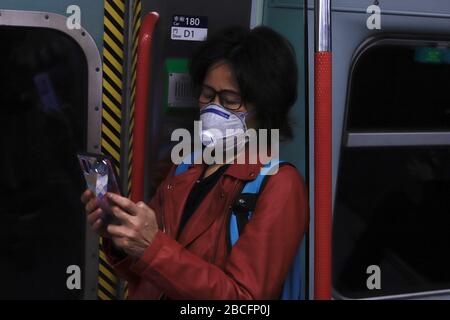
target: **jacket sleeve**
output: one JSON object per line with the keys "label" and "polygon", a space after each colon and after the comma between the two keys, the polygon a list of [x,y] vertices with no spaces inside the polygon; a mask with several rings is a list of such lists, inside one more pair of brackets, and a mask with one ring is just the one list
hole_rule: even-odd
{"label": "jacket sleeve", "polygon": [[[139,280],[139,276],[133,271],[131,267],[136,261],[136,259],[126,255],[118,254],[111,240],[104,238],[103,241],[103,248],[107,259],[113,268],[117,275],[119,277],[129,282],[135,282]],[[156,215],[159,227],[161,224],[161,218],[160,211],[162,200],[162,186],[165,185],[164,180],[158,188],[155,194],[148,205],[154,210]],[[166,178],[166,180],[170,178],[173,174],[176,167],[173,166]]]}
{"label": "jacket sleeve", "polygon": [[286,276],[308,224],[308,215],[307,194],[304,182],[295,168],[288,166],[281,166],[277,174],[270,178],[260,196],[252,218],[232,249],[223,269],[202,259],[190,252],[173,239],[161,232],[157,234],[153,242],[140,258],[131,267],[134,273],[155,284],[172,299],[278,299]]}

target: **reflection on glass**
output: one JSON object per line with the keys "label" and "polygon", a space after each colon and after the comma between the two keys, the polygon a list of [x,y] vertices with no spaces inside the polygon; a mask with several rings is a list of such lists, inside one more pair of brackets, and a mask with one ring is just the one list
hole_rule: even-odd
{"label": "reflection on glass", "polygon": [[82,291],[69,291],[66,287],[66,268],[73,264],[83,266],[84,252],[84,220],[79,195],[84,187],[76,158],[76,151],[85,149],[87,82],[86,62],[82,50],[74,41],[60,32],[44,29],[0,27],[0,34],[0,130],[0,217],[2,221],[2,231],[0,235],[0,250],[2,254],[0,261],[0,272],[3,276],[0,298],[47,298],[70,299],[81,297]]}

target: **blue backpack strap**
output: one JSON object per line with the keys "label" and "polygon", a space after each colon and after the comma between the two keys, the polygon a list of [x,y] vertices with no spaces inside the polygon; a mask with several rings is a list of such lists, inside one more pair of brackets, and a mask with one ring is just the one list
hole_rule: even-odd
{"label": "blue backpack strap", "polygon": [[175,176],[177,176],[187,171],[190,166],[191,165],[186,163],[182,163],[178,165],[175,171],[174,177]]}
{"label": "blue backpack strap", "polygon": [[284,285],[280,299],[283,300],[299,300],[303,299],[302,294],[302,284],[303,282],[301,270],[302,268],[302,260],[304,251],[303,246],[304,241],[302,241],[297,250],[296,255],[289,271],[285,279]]}
{"label": "blue backpack strap", "polygon": [[[259,194],[262,185],[269,172],[282,163],[286,162],[284,161],[277,159],[273,159],[262,167],[260,172],[258,176],[253,180],[246,183],[242,191],[241,190],[241,194]],[[230,240],[232,247],[236,243],[239,237],[238,218],[236,212],[233,211],[231,215],[230,221],[229,232]],[[247,221],[251,218],[253,212],[249,211],[247,214]]]}
{"label": "blue backpack strap", "polygon": [[187,171],[189,168],[194,162],[196,158],[199,153],[198,152],[194,152],[185,157],[182,162],[177,167],[175,171],[174,176],[177,176]]}
{"label": "blue backpack strap", "polygon": [[[280,299],[285,300],[298,300],[302,299],[302,275],[301,270],[302,264],[301,264],[303,253],[303,247],[301,244],[298,249],[291,267],[286,277]],[[262,167],[260,174],[253,180],[248,182],[244,187],[241,194],[259,194],[262,185],[269,172],[274,169],[274,167],[286,162],[278,159],[274,159]],[[231,215],[229,228],[229,232],[231,245],[234,245],[237,241],[239,237],[238,220],[237,214],[233,211]],[[248,221],[251,217],[253,212],[248,212]]]}

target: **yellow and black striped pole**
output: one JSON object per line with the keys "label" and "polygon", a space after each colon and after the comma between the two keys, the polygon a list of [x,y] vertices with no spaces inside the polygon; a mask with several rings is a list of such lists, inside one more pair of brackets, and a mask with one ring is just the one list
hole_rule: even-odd
{"label": "yellow and black striped pole", "polygon": [[136,90],[136,81],[137,63],[138,47],[139,33],[141,25],[141,17],[142,11],[141,0],[135,0],[133,8],[132,30],[132,34],[131,65],[131,84],[130,88],[131,92],[130,101],[130,109],[129,132],[128,167],[128,194],[131,195],[132,156],[133,148],[133,139],[134,117],[135,104]]}
{"label": "yellow and black striped pole", "polygon": [[[130,98],[129,103],[130,107],[129,114],[129,124],[128,133],[129,137],[128,152],[128,171],[127,175],[128,180],[127,191],[129,197],[131,194],[131,187],[132,189],[131,180],[132,171],[133,139],[134,117],[135,104],[136,90],[136,79],[137,65],[138,47],[139,33],[141,25],[142,5],[140,0],[135,0],[132,7],[131,32],[131,37],[130,41],[131,45],[131,65],[130,69],[131,74],[130,83]],[[128,285],[125,281],[124,288],[124,293],[123,295],[124,299],[128,299]]]}
{"label": "yellow and black striped pole", "polygon": [[[103,154],[110,156],[117,170],[120,175],[121,163],[121,155],[122,117],[124,90],[124,79],[125,35],[125,0],[104,0],[104,32],[103,55],[103,99],[102,122],[102,138],[101,145]],[[118,280],[113,270],[109,264],[103,251],[102,244],[102,239],[100,239],[99,267],[98,280],[98,298],[101,300],[108,300],[117,299],[118,295]]]}

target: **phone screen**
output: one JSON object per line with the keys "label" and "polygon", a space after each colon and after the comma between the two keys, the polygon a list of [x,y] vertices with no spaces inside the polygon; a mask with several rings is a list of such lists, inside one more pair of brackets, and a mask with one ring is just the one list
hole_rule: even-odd
{"label": "phone screen", "polygon": [[109,203],[105,196],[107,192],[115,193],[121,195],[119,184],[119,180],[110,159],[102,155],[95,154],[79,153],[78,157],[81,169],[85,179],[87,188],[91,190],[96,196],[103,211],[102,219],[107,223],[111,222],[112,217],[113,217]]}

